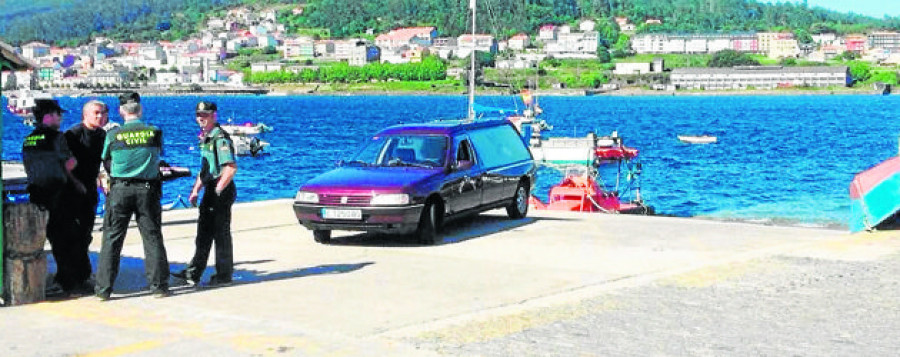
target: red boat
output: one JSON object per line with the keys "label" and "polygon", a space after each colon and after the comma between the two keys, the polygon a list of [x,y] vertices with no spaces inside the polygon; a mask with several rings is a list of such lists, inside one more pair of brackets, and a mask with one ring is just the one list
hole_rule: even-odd
{"label": "red boat", "polygon": [[[533,208],[540,210],[642,214],[653,214],[653,209],[642,202],[638,179],[641,168],[640,163],[635,162],[638,155],[638,149],[624,146],[616,133],[606,137],[599,137],[593,134],[589,135],[585,138],[552,138],[542,141],[540,147],[532,147],[532,151],[546,166],[556,168],[564,172],[564,176],[560,183],[552,187],[549,192],[549,202],[545,203],[533,196],[529,200]],[[601,177],[601,173],[615,177],[615,181],[604,182]],[[553,141],[558,141],[562,145],[555,145]]]}

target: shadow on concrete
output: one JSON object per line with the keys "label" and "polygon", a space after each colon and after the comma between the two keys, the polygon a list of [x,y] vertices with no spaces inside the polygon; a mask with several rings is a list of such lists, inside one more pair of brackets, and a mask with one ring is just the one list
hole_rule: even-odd
{"label": "shadow on concrete", "polygon": [[[215,268],[207,268],[204,272],[203,276],[199,285],[193,287],[189,286],[185,282],[175,278],[170,279],[172,293],[179,295],[201,292],[208,290],[232,287],[237,286],[282,280],[312,276],[334,274],[340,274],[352,272],[361,269],[366,266],[374,264],[374,262],[360,262],[362,263],[342,264],[325,264],[312,267],[301,268],[285,271],[267,272],[254,270],[238,269],[234,270],[232,283],[224,285],[208,285],[209,277],[215,273]],[[173,271],[179,271],[185,268],[186,264],[169,264]],[[245,264],[242,262],[236,262],[235,266]]]}
{"label": "shadow on concrete", "polygon": [[[516,220],[512,220],[505,216],[495,215],[477,215],[458,219],[446,223],[439,234],[441,241],[437,245],[452,244],[486,236],[500,232],[513,230],[543,220],[568,220],[563,218],[528,217]],[[406,247],[420,247],[424,244],[419,243],[415,235],[396,235],[376,233],[361,233],[353,235],[337,237],[333,237],[329,245],[340,246]]]}
{"label": "shadow on concrete", "polygon": [[[248,266],[272,262],[275,260],[257,260],[253,261],[234,261],[233,283],[222,286],[208,286],[209,278],[216,273],[213,266],[207,268],[201,278],[199,288],[187,286],[186,282],[176,278],[170,277],[169,282],[170,288],[174,294],[197,292],[209,289],[258,283],[319,275],[349,273],[360,269],[375,262],[366,262],[347,264],[329,264],[283,271],[277,271],[271,272],[260,270],[241,268]],[[144,258],[122,256],[120,261],[119,272],[113,288],[113,299],[127,297],[137,297],[151,294],[150,293],[145,275]],[[48,263],[48,277],[56,273],[56,264],[50,251],[46,251]],[[185,269],[187,263],[175,263],[169,262],[169,272],[177,272]],[[92,265],[92,271],[96,274],[98,252],[91,252],[90,257]]]}

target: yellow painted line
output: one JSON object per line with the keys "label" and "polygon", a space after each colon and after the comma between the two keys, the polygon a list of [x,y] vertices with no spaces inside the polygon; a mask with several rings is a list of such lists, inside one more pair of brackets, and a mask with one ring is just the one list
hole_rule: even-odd
{"label": "yellow painted line", "polygon": [[687,272],[661,280],[661,284],[695,288],[699,288],[708,287],[729,280],[736,279],[749,274],[772,270],[780,267],[780,265],[773,262],[766,262],[766,264],[762,264],[757,261],[751,261],[747,262],[738,262],[730,264],[718,266],[711,266]]}
{"label": "yellow painted line", "polygon": [[495,317],[488,320],[473,322],[418,334],[417,338],[428,340],[435,339],[445,343],[464,344],[483,342],[517,333],[537,327],[551,324],[555,322],[570,320],[604,311],[619,308],[619,304],[615,301],[605,298],[585,301],[575,304],[556,306],[527,311]]}
{"label": "yellow painted line", "polygon": [[35,309],[50,315],[123,329],[135,330],[153,333],[170,334],[174,333],[183,336],[199,337],[204,335],[203,327],[199,324],[175,320],[159,312],[154,312],[137,308],[133,306],[125,307],[120,303],[112,302],[102,302],[87,298],[75,300],[43,303],[34,305]]}
{"label": "yellow painted line", "polygon": [[149,340],[127,345],[119,346],[95,352],[84,354],[78,356],[85,357],[113,357],[133,354],[152,350],[171,342],[172,341]]}

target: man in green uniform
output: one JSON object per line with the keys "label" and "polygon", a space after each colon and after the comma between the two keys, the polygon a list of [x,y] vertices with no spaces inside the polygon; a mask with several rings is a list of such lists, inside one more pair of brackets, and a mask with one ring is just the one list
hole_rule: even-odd
{"label": "man in green uniform", "polygon": [[205,191],[200,205],[196,241],[195,239],[196,251],[190,263],[185,270],[171,274],[186,281],[190,285],[197,285],[206,267],[212,244],[215,243],[216,274],[210,278],[209,285],[219,285],[232,283],[233,259],[232,238],[230,230],[232,206],[236,197],[236,189],[232,180],[237,170],[234,146],[230,136],[218,125],[216,104],[212,102],[199,102],[196,109],[196,120],[202,131],[199,145],[201,149],[201,169],[189,198],[192,204],[196,204],[201,188]]}
{"label": "man in green uniform", "polygon": [[[57,266],[55,281],[65,293],[80,293],[78,281],[72,277],[78,269],[74,266],[71,251],[75,249],[72,223],[70,218],[73,214],[63,195],[68,185],[81,194],[86,192],[85,186],[71,173],[77,164],[77,160],[73,157],[63,133],[59,131],[62,119],[61,114],[63,110],[54,99],[37,99],[33,111],[36,121],[36,129],[27,136],[22,144],[23,160],[28,182],[27,188],[31,202],[48,211],[48,219],[46,229],[46,236],[51,245],[51,249]],[[55,291],[47,294],[59,293]]]}
{"label": "man in green uniform", "polygon": [[141,121],[142,107],[137,93],[128,93],[120,96],[120,113],[124,120],[124,124],[107,132],[101,159],[108,163],[111,180],[104,220],[104,230],[96,280],[96,296],[102,300],[109,300],[118,271],[121,252],[129,222],[134,214],[143,242],[146,275],[152,294],[156,297],[168,297],[168,261],[161,231],[161,183],[159,175],[159,163],[162,150],[162,130]]}

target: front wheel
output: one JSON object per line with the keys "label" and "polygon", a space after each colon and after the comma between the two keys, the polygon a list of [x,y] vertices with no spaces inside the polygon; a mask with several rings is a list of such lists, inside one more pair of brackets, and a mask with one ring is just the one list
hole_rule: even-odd
{"label": "front wheel", "polygon": [[329,230],[315,230],[313,231],[314,239],[317,243],[327,244],[331,242],[331,231]]}
{"label": "front wheel", "polygon": [[528,185],[523,182],[520,182],[517,187],[512,202],[506,208],[508,215],[511,219],[519,219],[524,218],[527,214],[529,206],[528,199],[529,194]]}
{"label": "front wheel", "polygon": [[438,235],[438,231],[440,227],[440,220],[442,212],[439,211],[439,206],[433,202],[428,202],[425,207],[422,213],[416,234],[420,243],[428,245],[432,245],[438,243],[439,238]]}

